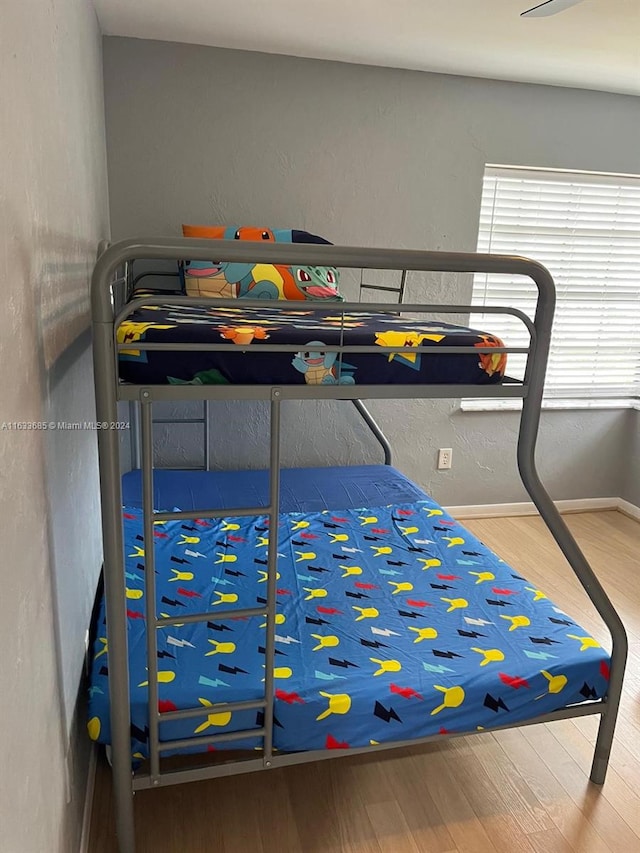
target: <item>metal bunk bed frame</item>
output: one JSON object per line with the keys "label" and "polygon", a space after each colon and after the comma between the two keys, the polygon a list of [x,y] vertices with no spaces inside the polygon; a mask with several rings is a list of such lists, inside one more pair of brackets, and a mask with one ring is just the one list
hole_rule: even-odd
{"label": "metal bunk bed frame", "polygon": [[[108,620],[110,703],[114,800],[120,853],[135,853],[133,794],[136,790],[356,754],[441,740],[441,735],[356,749],[277,754],[273,748],[273,668],[275,645],[277,526],[279,506],[281,401],[293,399],[328,399],[351,400],[383,448],[387,465],[391,459],[390,445],[360,399],[495,397],[523,398],[517,452],[518,469],[527,492],[611,634],[612,650],[608,693],[603,699],[571,706],[518,723],[516,727],[592,714],[601,716],[590,776],[592,783],[604,783],[620,700],[627,654],[627,639],[623,623],[543,485],[536,469],[535,452],[555,304],[555,285],[547,269],[531,259],[506,256],[216,240],[215,256],[225,261],[333,266],[358,269],[401,270],[405,271],[517,274],[532,278],[539,295],[533,321],[514,307],[481,308],[468,305],[402,305],[402,313],[502,313],[519,317],[530,333],[529,347],[450,347],[450,353],[515,352],[528,354],[523,382],[481,386],[452,385],[255,385],[133,385],[119,382],[118,351],[132,345],[117,343],[116,328],[134,309],[143,305],[178,304],[198,306],[212,303],[208,299],[173,295],[132,299],[120,310],[113,293],[118,270],[132,260],[210,260],[213,245],[207,240],[163,238],[124,241],[108,246],[102,243],[93,275],[91,292],[97,420],[106,424],[118,421],[118,401],[140,404],[139,459],[141,463],[144,520],[149,723],[149,772],[131,773],[129,683],[118,431],[107,429],[98,430],[102,509],[105,591]],[[264,721],[260,729],[160,742],[160,722],[204,716],[203,708],[158,712],[156,633],[158,627],[209,620],[210,611],[172,618],[158,618],[155,597],[153,521],[269,514],[272,540],[268,554],[267,603],[261,607],[215,612],[216,619],[266,616],[265,693],[261,700],[219,704],[220,711],[263,709]],[[268,506],[222,510],[204,507],[193,511],[153,513],[153,402],[158,401],[204,401],[206,411],[208,400],[270,400],[270,482]],[[164,770],[159,763],[164,750],[240,740],[250,734],[264,738],[261,757],[187,769]],[[330,303],[334,314],[399,310],[380,303]],[[222,350],[227,345],[136,343],[136,350]],[[341,358],[351,352],[408,352],[409,347],[326,346]],[[300,346],[259,344],[260,351],[296,352]],[[232,300],[214,300],[218,307],[239,307]],[[278,302],[283,309],[300,309],[300,303]],[[265,304],[243,299],[242,306],[259,307]]]}

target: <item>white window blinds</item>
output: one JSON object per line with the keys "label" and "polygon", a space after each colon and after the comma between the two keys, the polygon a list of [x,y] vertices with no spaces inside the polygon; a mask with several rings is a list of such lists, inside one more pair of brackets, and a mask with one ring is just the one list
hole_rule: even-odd
{"label": "white window blinds", "polygon": [[[478,252],[527,256],[544,264],[554,276],[557,290],[557,305],[545,391],[546,398],[575,399],[629,399],[640,395],[640,177],[489,166],[485,167],[478,244]],[[535,285],[524,277],[477,274],[474,278],[473,304],[515,306],[532,316],[536,298]],[[529,337],[517,320],[496,315],[481,315],[482,326],[514,345],[526,345]],[[508,375],[522,379],[525,356],[509,355]]]}

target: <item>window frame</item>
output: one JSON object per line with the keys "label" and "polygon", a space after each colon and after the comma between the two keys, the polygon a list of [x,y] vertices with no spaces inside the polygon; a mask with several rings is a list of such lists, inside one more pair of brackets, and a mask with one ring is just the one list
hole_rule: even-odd
{"label": "window frame", "polygon": [[[640,189],[640,175],[622,173],[510,165],[486,163],[482,178],[481,206],[486,200],[486,178],[507,178],[510,172],[516,178],[526,179],[530,177],[543,183],[545,174],[549,175],[549,181],[557,184],[565,180],[568,184],[577,179],[584,184],[592,183],[599,186],[614,182],[618,187],[630,186]],[[544,395],[541,408],[561,410],[634,409],[640,412],[640,345],[639,345],[635,385],[631,386],[629,396],[622,397],[619,392],[611,397],[584,394],[562,395],[560,388],[556,388],[550,395]],[[516,411],[522,408],[522,400],[491,398],[463,398],[460,405],[463,411]],[[492,234],[482,230],[482,206],[478,214],[478,237],[476,251],[480,251],[482,244],[488,241],[490,246]],[[480,288],[474,275],[471,303],[475,305]],[[482,289],[486,290],[486,281]],[[479,311],[473,314],[483,313]]]}

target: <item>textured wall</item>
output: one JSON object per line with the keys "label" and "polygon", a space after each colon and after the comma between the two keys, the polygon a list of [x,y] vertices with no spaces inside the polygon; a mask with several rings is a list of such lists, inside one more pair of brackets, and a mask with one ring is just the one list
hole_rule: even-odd
{"label": "textured wall", "polygon": [[620,494],[622,498],[630,502],[636,506],[640,506],[640,411],[633,411],[628,413],[627,424],[627,432],[624,442],[624,474],[623,486]]}
{"label": "textured wall", "polygon": [[[88,281],[99,239],[108,235],[108,216],[100,35],[94,12],[87,0],[33,0],[3,4],[0,32],[0,157],[0,276],[3,286],[3,309],[0,313],[0,421],[88,421],[94,418],[88,307]],[[73,715],[84,655],[84,640],[101,560],[96,442],[94,432],[0,431],[0,516],[2,520],[2,594],[0,598],[0,646],[2,650],[2,699],[0,703],[0,851],[4,853],[73,853],[78,847],[87,771],[87,738],[82,714]],[[69,804],[65,782],[65,760],[69,766]]]}
{"label": "textured wall", "polygon": [[[475,249],[483,169],[486,162],[640,173],[640,111],[635,98],[576,90],[485,81],[120,38],[105,39],[105,88],[112,231],[115,237],[178,234],[181,222],[259,224],[307,228],[343,244],[471,251]],[[389,432],[399,465],[447,505],[519,500],[525,497],[514,466],[516,414],[461,413],[451,402],[378,402],[372,407]],[[619,448],[626,429],[625,412],[546,412],[541,437],[541,467],[555,499],[618,494],[623,471]],[[286,406],[285,464],[369,459],[373,446],[348,406],[312,403]],[[215,463],[225,467],[265,463],[265,413],[259,405],[216,406],[214,429]],[[465,277],[433,275],[412,281],[408,300],[467,299],[471,282]],[[165,436],[160,436],[161,459],[178,465],[193,458],[195,429],[185,427],[172,455]],[[435,471],[436,447],[453,446],[454,468],[445,474]]]}

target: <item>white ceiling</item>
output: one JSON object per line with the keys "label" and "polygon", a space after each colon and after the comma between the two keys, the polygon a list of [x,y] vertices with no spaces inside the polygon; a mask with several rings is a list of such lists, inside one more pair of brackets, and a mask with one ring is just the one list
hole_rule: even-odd
{"label": "white ceiling", "polygon": [[587,0],[552,17],[522,19],[518,14],[541,0],[94,0],[104,34],[208,45],[331,60],[520,81],[596,89],[640,95],[640,0]]}

